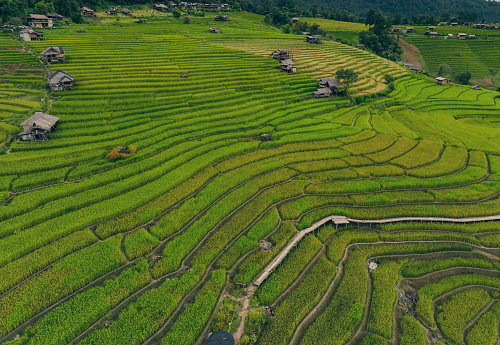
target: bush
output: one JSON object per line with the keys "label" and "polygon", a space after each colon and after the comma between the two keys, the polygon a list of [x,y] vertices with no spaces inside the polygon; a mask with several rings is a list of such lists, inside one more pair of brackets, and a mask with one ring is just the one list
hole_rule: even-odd
{"label": "bush", "polygon": [[175,8],[172,13],[175,18],[180,18],[182,14],[182,12],[177,8]]}
{"label": "bush", "polygon": [[189,24],[191,20],[189,17],[185,16],[184,15],[183,19],[182,19],[184,24]]}
{"label": "bush", "polygon": [[455,76],[454,80],[456,81],[454,82],[464,85],[468,85],[471,78],[471,74],[470,71],[466,71]]}

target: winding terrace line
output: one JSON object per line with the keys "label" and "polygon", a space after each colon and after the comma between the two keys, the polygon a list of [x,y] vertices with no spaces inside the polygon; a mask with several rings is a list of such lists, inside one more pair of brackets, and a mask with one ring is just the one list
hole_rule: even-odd
{"label": "winding terrace line", "polygon": [[346,225],[351,223],[364,224],[381,224],[407,222],[435,222],[460,224],[469,223],[495,221],[500,220],[500,214],[480,217],[456,218],[434,217],[403,217],[372,220],[365,220],[353,219],[342,216],[335,215],[326,217],[315,223],[310,227],[303,230],[299,231],[285,247],[271,262],[264,270],[260,276],[254,281],[254,285],[259,286],[263,283],[296,245],[308,234],[315,231],[321,226],[329,222],[333,222],[337,228],[340,225]]}

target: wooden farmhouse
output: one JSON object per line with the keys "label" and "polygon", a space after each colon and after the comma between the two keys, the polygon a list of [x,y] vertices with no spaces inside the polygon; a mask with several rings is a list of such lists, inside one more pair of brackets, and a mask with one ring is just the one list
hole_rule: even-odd
{"label": "wooden farmhouse", "polygon": [[293,56],[293,54],[291,50],[289,49],[276,49],[271,55],[270,53],[270,57],[279,61],[286,59],[291,59]]}
{"label": "wooden farmhouse", "polygon": [[40,54],[40,56],[45,63],[60,62],[61,62],[65,61],[64,52],[64,51],[63,47],[50,47],[43,50]]}
{"label": "wooden farmhouse", "polygon": [[439,21],[438,26],[447,26],[447,22],[440,22]]}
{"label": "wooden farmhouse", "polygon": [[469,39],[477,39],[477,36],[475,35],[469,35]]}
{"label": "wooden farmhouse", "polygon": [[168,10],[168,6],[167,6],[164,4],[153,4],[153,9],[161,12],[164,12]]}
{"label": "wooden farmhouse", "polygon": [[457,36],[458,39],[462,39],[462,40],[467,38],[469,36],[465,33],[458,33]]}
{"label": "wooden farmhouse", "polygon": [[36,141],[48,140],[59,118],[57,117],[40,112],[36,112],[34,115],[22,123],[23,130],[18,136],[20,140],[29,141],[27,140]]}
{"label": "wooden farmhouse", "polygon": [[342,86],[341,82],[332,78],[323,78],[318,81],[320,88],[328,88],[335,94],[336,94],[340,93],[339,88],[340,87]]}
{"label": "wooden farmhouse", "polygon": [[28,24],[29,26],[38,27],[40,28],[51,27],[53,26],[53,20],[44,15],[34,14],[30,14],[27,16]]}
{"label": "wooden farmhouse", "polygon": [[314,93],[315,98],[324,98],[331,97],[331,96],[339,94],[339,88],[342,84],[338,81],[332,78],[323,78],[318,81],[319,87]]}
{"label": "wooden farmhouse", "polygon": [[414,66],[409,66],[409,70],[415,73],[419,73],[423,71],[418,67],[413,65]]}
{"label": "wooden farmhouse", "polygon": [[220,33],[220,28],[218,27],[211,27],[210,30],[212,33]]}
{"label": "wooden farmhouse", "polygon": [[428,37],[431,38],[436,38],[438,34],[437,32],[429,32]]}
{"label": "wooden farmhouse", "polygon": [[66,72],[61,70],[57,70],[57,71],[49,75],[47,79],[47,82],[49,86],[52,91],[57,91],[70,90],[72,89],[75,77],[72,75]]}
{"label": "wooden farmhouse", "polygon": [[426,29],[430,31],[433,31],[435,28],[435,26],[427,26],[427,28]]}
{"label": "wooden farmhouse", "polygon": [[42,41],[46,39],[43,34],[43,33],[35,31],[36,30],[30,29],[26,29],[22,31],[21,30],[20,35],[21,41]]}
{"label": "wooden farmhouse", "polygon": [[295,17],[293,19],[292,17],[292,22],[295,23],[299,22],[299,18]]}
{"label": "wooden farmhouse", "polygon": [[121,13],[127,16],[131,16],[131,11],[129,9],[125,8],[123,8],[121,12],[123,12]]}
{"label": "wooden farmhouse", "polygon": [[91,9],[86,7],[82,7],[81,10],[81,15],[85,17],[88,17],[95,16],[95,11]]}
{"label": "wooden farmhouse", "polygon": [[315,98],[327,98],[332,96],[333,94],[333,92],[328,88],[318,88],[314,93]]}
{"label": "wooden farmhouse", "polygon": [[306,41],[307,43],[316,44],[321,44],[323,39],[323,36],[321,35],[310,35],[306,37]]}
{"label": "wooden farmhouse", "polygon": [[285,59],[280,61],[280,69],[288,73],[295,73],[296,71],[296,67],[293,66],[294,62],[290,59]]}
{"label": "wooden farmhouse", "polygon": [[117,15],[117,8],[115,7],[109,7],[107,11],[105,12],[109,15]]}
{"label": "wooden farmhouse", "polygon": [[448,35],[444,36],[444,39],[450,39],[454,37],[453,34],[446,34]]}
{"label": "wooden farmhouse", "polygon": [[47,16],[48,18],[52,19],[53,22],[59,21],[63,21],[64,20],[63,16],[57,13],[48,13]]}
{"label": "wooden farmhouse", "polygon": [[443,77],[439,77],[435,78],[436,83],[439,85],[444,85],[448,83],[448,79]]}
{"label": "wooden farmhouse", "polygon": [[452,22],[451,24],[450,22],[450,26],[456,27],[460,25],[456,22]]}
{"label": "wooden farmhouse", "polygon": [[479,85],[475,85],[471,87],[473,88],[471,89],[477,90],[481,90],[482,89]]}
{"label": "wooden farmhouse", "polygon": [[414,33],[415,31],[414,27],[406,27],[404,31],[403,29],[403,33]]}
{"label": "wooden farmhouse", "polygon": [[401,29],[397,27],[393,27],[392,30],[392,32],[396,33],[401,32]]}

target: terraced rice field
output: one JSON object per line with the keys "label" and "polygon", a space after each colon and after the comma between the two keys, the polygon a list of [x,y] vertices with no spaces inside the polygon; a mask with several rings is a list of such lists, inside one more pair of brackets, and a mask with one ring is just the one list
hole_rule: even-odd
{"label": "terraced rice field", "polygon": [[[333,44],[301,49],[303,42],[261,25],[262,17],[236,13],[230,23],[220,23],[222,33],[216,38],[207,33],[208,18],[194,18],[191,25],[180,24],[182,20],[157,18],[144,25],[103,20],[103,24],[74,26],[46,32],[47,42],[30,42],[30,48],[38,53],[48,46],[63,46],[69,62],[58,66],[77,77],[73,91],[55,92],[49,113],[61,118],[49,142],[12,142],[11,153],[0,156],[0,189],[4,200],[0,208],[0,343],[17,344],[203,344],[210,331],[230,329],[237,340],[266,344],[424,344],[433,337],[458,343],[493,344],[497,341],[500,237],[498,222],[457,225],[445,223],[397,223],[368,226],[326,224],[303,239],[259,287],[252,284],[267,265],[299,231],[328,216],[339,215],[359,219],[379,219],[404,216],[467,217],[500,214],[499,94],[454,86],[436,86],[430,78],[404,74],[400,68],[364,52]],[[312,99],[317,80],[344,64],[365,71],[358,93],[379,89],[380,77],[389,72],[399,76],[394,91],[384,98],[353,106],[344,98]],[[289,48],[292,43],[300,74],[280,73],[276,61],[262,55],[269,48]],[[104,158],[113,147],[136,146],[136,155],[115,160]],[[366,264],[375,261],[379,267],[369,274]],[[260,239],[272,244],[265,251],[259,248]],[[261,134],[271,134],[272,141],[261,141]],[[472,304],[464,313],[462,303]],[[272,314],[261,306],[272,306]]]}
{"label": "terraced rice field", "polygon": [[[472,80],[484,86],[489,86],[495,89],[500,86],[497,79],[497,74],[500,69],[500,32],[496,30],[476,29],[469,27],[436,27],[436,31],[441,35],[451,33],[456,38],[445,40],[440,36],[434,39],[430,39],[423,35],[425,28],[419,27],[416,34],[409,34],[403,38],[407,42],[417,47],[420,51],[422,60],[424,61],[425,69],[428,73],[436,74],[441,65],[447,65],[451,68],[450,76],[454,76],[467,70],[471,71]],[[459,32],[477,35],[478,38],[474,40],[457,40],[455,35]]]}

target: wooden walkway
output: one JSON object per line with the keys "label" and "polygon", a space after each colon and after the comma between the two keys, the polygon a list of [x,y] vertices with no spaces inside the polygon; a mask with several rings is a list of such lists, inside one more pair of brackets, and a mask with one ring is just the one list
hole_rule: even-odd
{"label": "wooden walkway", "polygon": [[458,218],[432,217],[407,217],[391,218],[375,220],[361,220],[348,218],[344,216],[329,216],[315,223],[309,228],[299,231],[283,249],[266,267],[262,273],[254,282],[255,285],[260,286],[269,276],[296,245],[308,234],[314,231],[321,226],[329,222],[333,222],[338,228],[338,225],[344,225],[352,223],[361,224],[381,224],[403,222],[431,222],[452,223],[459,224],[480,222],[495,221],[500,220],[500,214],[498,215],[480,217]]}

